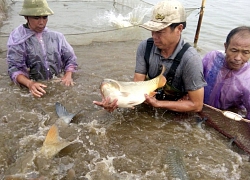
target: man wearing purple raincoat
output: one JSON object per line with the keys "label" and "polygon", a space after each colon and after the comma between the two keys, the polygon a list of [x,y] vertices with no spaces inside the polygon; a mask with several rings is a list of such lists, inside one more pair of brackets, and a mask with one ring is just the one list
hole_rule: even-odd
{"label": "man wearing purple raincoat", "polygon": [[250,57],[250,27],[242,26],[231,30],[227,37],[225,44],[225,53],[218,51],[213,51],[205,55],[203,59],[204,75],[206,81],[208,85],[205,88],[204,103],[205,103],[220,109],[226,109],[235,107],[241,109],[245,109],[247,112],[246,117],[250,120],[250,65],[249,61]]}
{"label": "man wearing purple raincoat", "polygon": [[76,71],[77,66],[76,59],[77,59],[72,47],[70,45],[66,40],[63,34],[54,31],[50,31],[46,26],[48,19],[48,15],[52,15],[53,11],[48,6],[46,0],[24,0],[23,7],[19,14],[25,17],[27,23],[21,25],[12,31],[9,37],[7,45],[8,49],[7,55],[8,71],[10,77],[13,82],[17,84],[26,86],[33,95],[37,97],[42,96],[47,92],[43,89],[47,86],[36,81],[41,80],[47,80],[64,73],[63,77],[61,79],[62,83],[68,86],[73,85],[72,73]]}

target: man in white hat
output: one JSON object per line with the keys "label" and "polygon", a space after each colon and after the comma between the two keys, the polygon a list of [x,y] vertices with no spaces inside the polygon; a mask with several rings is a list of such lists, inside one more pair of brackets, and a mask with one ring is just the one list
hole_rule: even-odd
{"label": "man in white hat", "polygon": [[64,73],[63,77],[61,79],[62,83],[68,86],[73,85],[72,73],[76,71],[77,66],[75,53],[70,45],[66,40],[63,34],[54,31],[50,31],[46,26],[48,20],[48,16],[53,14],[53,12],[48,6],[46,0],[24,0],[22,9],[19,14],[25,17],[27,23],[19,26],[12,31],[9,37],[7,45],[8,45],[7,59],[9,76],[14,83],[27,87],[32,94],[36,97],[41,97],[46,93],[45,89],[46,85],[35,81],[40,80],[47,80]]}
{"label": "man in white hat", "polygon": [[[141,42],[138,47],[136,57],[136,64],[135,68],[134,81],[142,81],[155,78],[161,71],[162,65],[166,67],[166,70],[164,74],[167,80],[166,86],[160,90],[158,90],[158,95],[155,97],[150,97],[149,95],[145,95],[146,99],[145,103],[158,108],[163,108],[179,112],[186,112],[190,111],[197,112],[201,111],[203,106],[204,91],[204,87],[207,84],[203,76],[203,70],[201,58],[195,49],[188,44],[185,43],[181,35],[182,31],[186,26],[186,13],[184,8],[180,2],[176,0],[165,0],[158,3],[154,6],[153,12],[151,20],[140,26],[152,32],[152,38]],[[102,102],[93,102],[98,105],[102,106],[110,112],[117,108],[116,100],[110,103],[108,99],[103,99]]]}

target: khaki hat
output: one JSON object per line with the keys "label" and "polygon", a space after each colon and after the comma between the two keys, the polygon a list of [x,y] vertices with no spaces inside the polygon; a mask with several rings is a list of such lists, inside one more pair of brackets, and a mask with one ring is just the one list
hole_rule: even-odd
{"label": "khaki hat", "polygon": [[24,16],[42,16],[53,15],[54,13],[49,7],[47,1],[45,0],[24,0],[22,9],[19,15]]}
{"label": "khaki hat", "polygon": [[181,3],[179,1],[175,0],[165,0],[158,3],[154,6],[153,13],[150,21],[147,22],[139,26],[148,30],[153,31],[159,31],[167,27],[173,23],[177,23],[186,22],[186,14],[185,9]]}

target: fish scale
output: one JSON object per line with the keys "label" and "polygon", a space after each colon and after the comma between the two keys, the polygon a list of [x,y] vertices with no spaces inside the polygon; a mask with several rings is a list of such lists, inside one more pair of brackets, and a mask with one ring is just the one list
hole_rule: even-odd
{"label": "fish scale", "polygon": [[170,148],[167,150],[167,154],[166,161],[170,169],[171,175],[172,178],[176,178],[182,180],[187,180],[189,179],[186,172],[184,163],[182,158],[182,154],[180,150],[177,148]]}

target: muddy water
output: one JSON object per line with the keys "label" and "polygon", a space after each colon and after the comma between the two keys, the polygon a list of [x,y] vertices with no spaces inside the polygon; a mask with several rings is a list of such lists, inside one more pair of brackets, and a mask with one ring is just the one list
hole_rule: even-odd
{"label": "muddy water", "polygon": [[[78,58],[79,69],[74,78],[76,83],[74,87],[66,87],[57,82],[49,81],[44,83],[48,85],[46,95],[42,98],[33,98],[25,88],[21,88],[11,83],[6,73],[7,66],[5,62],[6,50],[6,33],[22,20],[18,20],[19,16],[11,15],[20,8],[20,2],[10,5],[10,15],[1,30],[1,45],[2,49],[0,56],[2,64],[0,68],[0,155],[0,178],[12,174],[23,174],[28,179],[40,177],[47,179],[67,179],[68,170],[74,170],[76,179],[113,180],[124,179],[174,179],[174,174],[169,163],[169,148],[176,148],[180,153],[189,179],[201,180],[248,179],[250,175],[248,157],[238,147],[229,147],[229,140],[210,127],[197,124],[197,115],[192,113],[175,113],[160,109],[156,109],[143,105],[137,106],[135,110],[127,109],[119,109],[111,114],[92,104],[92,100],[101,100],[99,86],[103,78],[111,78],[126,81],[131,81],[133,75],[136,49],[141,39],[148,36],[147,32],[143,31],[136,27],[120,29],[115,29],[111,26],[98,25],[99,33],[90,33],[94,26],[90,23],[88,28],[79,30],[75,28],[83,25],[71,24],[67,21],[72,27],[68,29],[62,28],[63,22],[56,24],[53,20],[56,15],[50,17],[48,24],[55,30],[58,24],[58,31],[65,31],[67,39],[72,44]],[[55,111],[55,101],[63,104],[69,112],[76,112],[81,109],[84,110],[76,116],[68,127],[59,129],[59,133],[62,138],[74,142],[53,158],[49,159],[38,158],[30,160],[30,156],[37,153],[40,148],[50,127],[58,118]],[[56,12],[66,7],[70,10],[72,2],[55,2],[51,8]],[[91,8],[94,2],[78,4],[78,9],[91,9],[92,17],[98,17],[98,13]],[[102,4],[95,4],[100,13],[105,9],[109,10],[113,7],[111,2]],[[188,39],[192,39],[192,32],[187,30],[186,34]],[[200,48],[202,53],[204,49],[201,41]],[[124,7],[125,15],[129,9]],[[218,41],[224,41],[217,36]]]}

